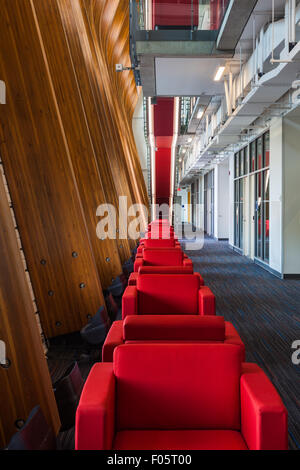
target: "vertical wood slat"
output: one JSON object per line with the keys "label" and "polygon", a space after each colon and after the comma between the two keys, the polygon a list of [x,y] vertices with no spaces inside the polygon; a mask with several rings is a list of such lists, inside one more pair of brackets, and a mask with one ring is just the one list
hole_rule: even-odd
{"label": "vertical wood slat", "polygon": [[6,446],[12,436],[17,430],[15,424],[17,420],[26,420],[33,407],[40,405],[49,424],[57,435],[60,423],[50,377],[34,312],[31,296],[25,275],[24,267],[20,254],[13,221],[8,204],[2,177],[0,177],[0,316],[0,339],[6,343],[6,358],[11,362],[8,368],[0,367],[0,393],[1,401],[0,424],[0,448]]}

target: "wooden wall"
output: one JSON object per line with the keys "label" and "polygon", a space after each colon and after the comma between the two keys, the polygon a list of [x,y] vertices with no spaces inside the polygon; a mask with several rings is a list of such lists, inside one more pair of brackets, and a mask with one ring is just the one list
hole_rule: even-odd
{"label": "wooden wall", "polygon": [[133,114],[138,96],[132,72],[115,73],[115,64],[120,62],[129,65],[129,2],[124,0],[2,0],[0,22],[0,78],[7,83],[7,104],[0,107],[0,150],[43,328],[46,336],[51,337],[79,330],[104,302],[102,292],[121,271],[122,263],[130,257],[130,250],[136,243],[130,240],[100,240],[95,233],[99,219],[96,215],[97,206],[104,203],[111,203],[118,209],[118,196],[127,196],[129,205],[137,203],[147,204],[147,194],[131,127]]}
{"label": "wooden wall", "polygon": [[21,420],[25,421],[33,407],[40,405],[46,418],[56,433],[59,429],[60,424],[49,373],[33,308],[30,292],[26,278],[23,264],[21,259],[12,217],[9,208],[0,169],[0,212],[1,216],[0,231],[0,339],[5,342],[6,348],[7,368],[0,365],[0,395],[1,399],[0,424],[0,448],[6,446],[13,434],[17,432],[16,421]]}

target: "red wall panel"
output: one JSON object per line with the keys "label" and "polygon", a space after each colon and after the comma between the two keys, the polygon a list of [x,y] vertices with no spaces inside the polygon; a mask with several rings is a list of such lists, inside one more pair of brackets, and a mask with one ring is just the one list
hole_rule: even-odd
{"label": "red wall panel", "polygon": [[[153,0],[153,22],[154,26],[191,26],[192,6],[192,0]],[[198,25],[199,1],[197,0],[193,0],[193,7],[194,11],[193,16],[193,25]]]}
{"label": "red wall panel", "polygon": [[156,155],[156,197],[157,201],[162,198],[170,198],[170,182],[171,160],[171,148],[163,148],[157,150]]}
{"label": "red wall panel", "polygon": [[154,107],[154,134],[156,137],[161,136],[173,136],[173,124],[174,102],[174,98],[158,98],[157,103]]}

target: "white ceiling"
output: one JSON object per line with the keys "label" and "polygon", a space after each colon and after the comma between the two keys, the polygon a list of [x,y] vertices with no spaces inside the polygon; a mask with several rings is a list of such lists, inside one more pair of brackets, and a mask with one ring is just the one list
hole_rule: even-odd
{"label": "white ceiling", "polygon": [[156,84],[157,96],[194,96],[224,94],[224,86],[223,81],[215,82],[214,78],[219,66],[224,65],[224,59],[214,58],[205,59],[203,58],[156,58]]}
{"label": "white ceiling", "polygon": [[[272,0],[259,0],[242,34],[241,39],[242,44],[248,43],[248,46],[252,47],[253,39],[253,27],[255,30],[255,37],[261,29],[268,21],[271,22],[272,20]],[[284,12],[285,4],[285,0],[274,0],[275,12],[275,18],[281,17]],[[236,50],[239,51],[239,45]]]}

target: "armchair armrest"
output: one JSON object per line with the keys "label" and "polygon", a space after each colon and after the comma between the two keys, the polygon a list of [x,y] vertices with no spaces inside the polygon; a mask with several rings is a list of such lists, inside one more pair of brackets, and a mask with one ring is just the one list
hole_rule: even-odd
{"label": "armchair armrest", "polygon": [[[205,283],[201,275],[199,274],[201,273],[194,273],[195,275],[199,277],[200,286],[204,286],[205,284]],[[192,265],[193,267],[193,264]]]}
{"label": "armchair armrest", "polygon": [[275,388],[262,369],[255,364],[243,364],[243,372],[241,378],[241,428],[243,436],[250,450],[288,450],[287,412]]}
{"label": "armchair armrest", "polygon": [[183,265],[186,266],[194,268],[193,267],[193,263],[191,259],[189,258],[187,258],[183,256]]}
{"label": "armchair armrest", "polygon": [[134,272],[137,273],[138,273],[139,268],[143,266],[144,265],[144,261],[143,258],[137,257],[134,264]]}
{"label": "armchair armrest", "polygon": [[124,343],[123,334],[123,322],[122,320],[120,321],[115,321],[112,325],[109,331],[105,341],[103,345],[102,352],[102,362],[113,362],[113,353],[115,348],[120,345]]}
{"label": "armchair armrest", "polygon": [[201,286],[199,290],[198,305],[198,311],[199,315],[216,315],[216,310],[215,297],[211,290],[207,287],[205,286]]}
{"label": "armchair armrest", "polygon": [[137,309],[138,292],[136,286],[128,286],[125,291],[122,298],[122,317],[123,321],[125,319],[127,315],[136,315],[138,314]]}
{"label": "armchair armrest", "polygon": [[235,344],[239,346],[241,351],[241,362],[245,362],[245,346],[238,333],[232,323],[226,321],[225,324],[225,339],[224,343],[233,344]]}
{"label": "armchair armrest", "polygon": [[115,411],[115,379],[113,371],[113,365],[109,363],[105,364],[98,363],[92,368],[84,387],[76,414],[75,443],[76,450],[111,450],[115,431],[114,427]]}
{"label": "armchair armrest", "polygon": [[128,286],[136,286],[137,282],[138,274],[139,276],[138,272],[133,272],[129,277],[128,282]]}

